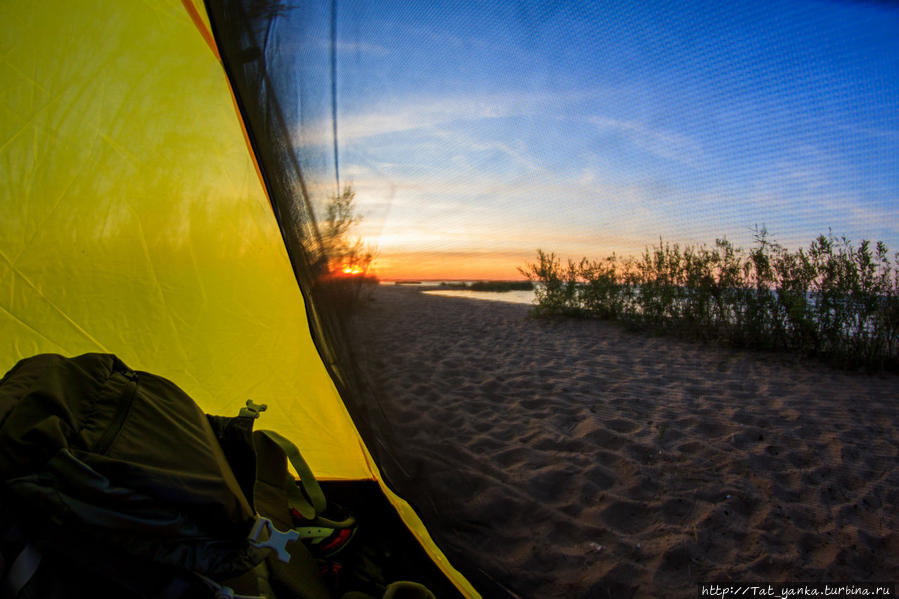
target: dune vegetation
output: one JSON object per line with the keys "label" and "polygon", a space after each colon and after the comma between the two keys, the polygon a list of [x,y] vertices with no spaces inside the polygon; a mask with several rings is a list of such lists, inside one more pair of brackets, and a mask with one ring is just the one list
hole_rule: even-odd
{"label": "dune vegetation", "polygon": [[843,237],[819,235],[807,248],[792,251],[771,240],[764,229],[756,231],[754,246],[745,251],[725,239],[718,239],[713,246],[660,242],[645,248],[640,257],[621,258],[613,254],[601,259],[568,260],[565,266],[556,254],[537,250],[537,260],[518,270],[536,284],[536,316],[558,315],[619,320],[656,330],[762,349],[785,350],[821,357],[843,367],[899,368],[899,254],[891,255],[884,243],[864,240],[856,244]]}

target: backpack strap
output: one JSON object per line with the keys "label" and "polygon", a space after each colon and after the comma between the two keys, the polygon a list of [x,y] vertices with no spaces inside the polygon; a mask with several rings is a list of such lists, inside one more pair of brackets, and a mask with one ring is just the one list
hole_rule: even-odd
{"label": "backpack strap", "polygon": [[[305,520],[314,520],[326,509],[326,500],[323,492],[310,468],[301,455],[298,448],[290,441],[275,431],[267,430],[260,430],[256,433],[273,443],[282,450],[300,478],[300,486],[288,483],[286,487],[290,509],[296,510]],[[265,451],[265,444],[258,444],[257,451]]]}
{"label": "backpack strap", "polygon": [[24,546],[10,566],[2,581],[3,585],[3,597],[16,597],[37,572],[43,557],[37,548],[30,542],[26,542]]}
{"label": "backpack strap", "polygon": [[207,585],[210,590],[214,592],[214,599],[267,599],[267,597],[263,595],[248,595],[236,593],[233,589],[226,585],[220,584],[209,578],[198,573],[195,573],[200,580]]}
{"label": "backpack strap", "polygon": [[[254,501],[260,519],[270,522],[271,526],[264,522],[260,525],[262,538],[273,530],[280,531],[274,535],[290,535],[298,539],[291,508],[301,509],[315,519],[319,511],[325,508],[324,494],[316,481],[310,469],[291,442],[276,433],[256,430],[252,437],[255,448],[257,461]],[[297,541],[283,545],[290,558],[289,563],[285,563],[272,554],[266,560],[271,585],[277,595],[302,599],[330,599],[331,595],[319,571],[318,563],[304,543]],[[300,486],[288,470],[288,458],[303,480]],[[280,544],[280,538],[274,540]]]}

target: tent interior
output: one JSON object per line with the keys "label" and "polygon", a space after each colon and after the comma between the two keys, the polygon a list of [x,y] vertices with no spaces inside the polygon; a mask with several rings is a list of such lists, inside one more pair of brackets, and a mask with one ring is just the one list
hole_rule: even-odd
{"label": "tent interior", "polygon": [[[335,358],[311,332],[319,322],[304,290],[296,235],[311,235],[312,218],[302,214],[304,197],[278,178],[280,164],[259,165],[226,75],[203,4],[171,2],[131,3],[108,2],[77,10],[65,3],[32,5],[5,3],[2,8],[2,146],[4,181],[2,231],[2,352],[5,371],[23,357],[47,352],[73,356],[91,352],[114,353],[135,368],[167,377],[185,390],[210,414],[236,415],[248,398],[269,405],[264,426],[281,431],[298,445],[319,480],[336,496],[367,497],[364,509],[379,515],[371,520],[418,549],[411,562],[432,587],[448,594],[476,595],[468,584],[446,561],[411,508],[387,488],[339,397]],[[360,486],[352,494],[342,489],[348,480]]]}
{"label": "tent interior", "polygon": [[[833,226],[833,234],[899,245],[899,11],[883,3],[790,2],[777,11],[751,3],[648,6],[627,2],[607,6],[549,2],[479,3],[298,2],[271,0],[98,0],[86,6],[49,1],[0,3],[0,202],[0,370],[34,354],[116,353],[127,365],[174,380],[210,414],[236,414],[248,398],[269,405],[263,423],[296,443],[328,494],[370,515],[379,536],[400,538],[409,555],[402,571],[420,576],[439,597],[462,596],[599,596],[597,588],[622,590],[644,570],[616,569],[596,588],[578,579],[552,584],[554,563],[494,548],[495,564],[472,558],[471,545],[497,534],[493,521],[460,520],[453,506],[470,501],[474,509],[496,490],[482,481],[454,497],[415,469],[397,448],[410,446],[403,428],[394,428],[372,377],[392,375],[361,360],[348,310],[337,300],[327,238],[335,199],[350,187],[362,218],[348,218],[374,250],[360,279],[405,280],[519,280],[536,247],[573,257],[593,254],[636,255],[661,238],[687,244],[711,243],[719,235],[749,247],[767,227],[784,247],[802,247]],[[473,367],[460,366],[468,395],[489,397],[506,379],[479,381]],[[408,388],[435,387],[427,362]],[[459,462],[448,459],[430,475],[451,477]],[[576,428],[553,431],[561,447]],[[897,547],[896,535],[883,534],[883,548]],[[891,440],[878,457],[899,456]],[[482,470],[473,450],[466,468]],[[546,485],[564,487],[566,479],[549,477]],[[890,344],[885,359],[895,364],[897,350]],[[896,492],[877,500],[895,506]]]}

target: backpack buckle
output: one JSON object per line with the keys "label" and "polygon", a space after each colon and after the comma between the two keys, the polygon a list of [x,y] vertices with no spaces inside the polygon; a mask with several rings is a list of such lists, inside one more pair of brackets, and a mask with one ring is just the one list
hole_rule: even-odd
{"label": "backpack buckle", "polygon": [[255,547],[261,549],[271,548],[275,551],[279,560],[289,564],[291,557],[286,548],[287,543],[294,542],[299,539],[299,534],[294,530],[283,532],[276,529],[271,521],[267,518],[257,515],[255,522],[248,537],[249,543]]}
{"label": "backpack buckle", "polygon": [[267,410],[267,404],[257,404],[249,399],[246,402],[246,407],[240,409],[239,413],[239,417],[248,417],[254,419],[258,419],[261,413]]}

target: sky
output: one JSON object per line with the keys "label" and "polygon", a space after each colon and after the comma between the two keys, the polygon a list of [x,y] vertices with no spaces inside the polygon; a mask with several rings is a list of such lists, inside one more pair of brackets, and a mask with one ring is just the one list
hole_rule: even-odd
{"label": "sky", "polygon": [[[311,190],[322,198],[334,193],[337,179],[354,187],[363,221],[356,230],[377,253],[375,272],[383,279],[513,279],[538,248],[571,258],[637,254],[660,238],[683,243],[711,243],[723,236],[744,247],[752,244],[754,227],[765,227],[776,240],[791,248],[806,246],[822,232],[881,241],[899,251],[899,10],[884,3],[814,2],[550,3],[516,2],[339,2],[336,14],[335,71],[331,71],[330,14],[288,16],[277,30],[280,48],[289,50],[296,101],[288,111]],[[336,92],[338,168],[334,169],[331,91]],[[314,84],[328,81],[336,71],[336,86]]]}

